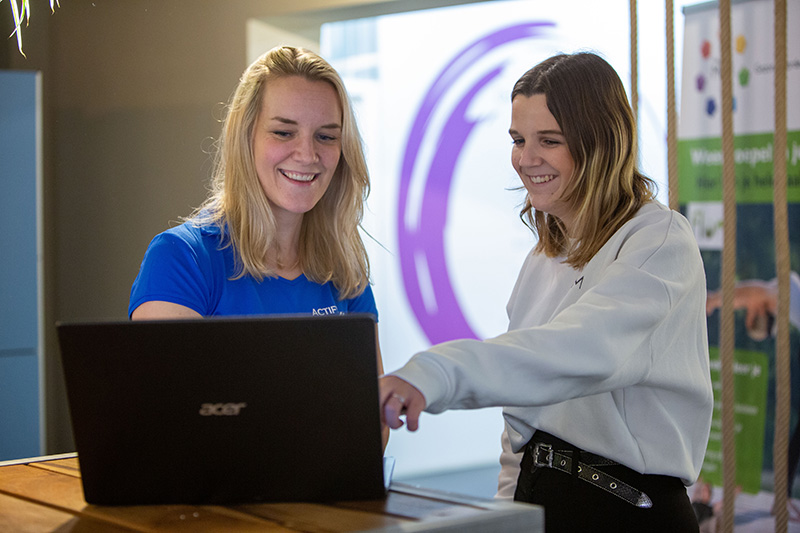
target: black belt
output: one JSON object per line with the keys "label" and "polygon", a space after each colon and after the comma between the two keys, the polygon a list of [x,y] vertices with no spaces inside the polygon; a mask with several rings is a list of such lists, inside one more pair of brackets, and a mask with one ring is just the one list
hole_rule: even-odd
{"label": "black belt", "polygon": [[[614,495],[639,508],[651,508],[653,504],[650,498],[645,493],[610,475],[596,468],[598,466],[612,466],[620,464],[613,461],[592,453],[576,449],[579,455],[577,474],[578,479],[585,481]],[[531,454],[534,468],[552,468],[569,474],[573,474],[573,450],[554,450],[553,445],[543,442],[536,442],[532,440],[527,446],[527,451]]]}

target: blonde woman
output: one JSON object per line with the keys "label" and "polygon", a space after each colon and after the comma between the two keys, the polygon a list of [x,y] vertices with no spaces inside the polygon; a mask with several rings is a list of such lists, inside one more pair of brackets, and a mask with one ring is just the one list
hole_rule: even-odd
{"label": "blonde woman", "polygon": [[[132,319],[186,318],[219,315],[290,314],[321,315],[360,312],[378,314],[369,282],[369,263],[359,231],[364,202],[369,190],[369,179],[360,137],[348,96],[338,73],[318,55],[300,48],[280,47],[268,51],[245,70],[229,106],[218,148],[211,194],[205,203],[185,222],[158,235],[151,242],[131,291],[129,314]],[[378,367],[383,372],[379,354]]]}
{"label": "blonde woman", "polygon": [[413,357],[403,368],[381,379],[382,417],[395,430],[405,423],[412,432],[418,427],[420,413],[503,405],[505,421],[498,496],[543,505],[547,533],[583,531],[697,531],[698,524],[684,486],[697,480],[709,437],[713,400],[709,369],[705,309],[705,276],[699,251],[687,220],[654,200],[653,183],[636,169],[636,124],[622,84],[613,67],[594,53],[552,56],[523,75],[512,90],[511,160],[528,194],[522,217],[540,239],[526,259],[508,304],[509,332],[485,341],[459,340],[437,345]]}

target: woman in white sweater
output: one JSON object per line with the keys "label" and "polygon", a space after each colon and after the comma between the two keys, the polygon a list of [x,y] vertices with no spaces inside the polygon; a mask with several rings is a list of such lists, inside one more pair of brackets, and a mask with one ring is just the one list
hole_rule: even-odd
{"label": "woman in white sweater", "polygon": [[523,75],[512,90],[512,163],[528,193],[521,217],[538,236],[538,243],[526,259],[508,304],[509,332],[485,341],[457,340],[437,345],[414,356],[404,367],[381,379],[381,410],[385,423],[396,430],[405,423],[410,431],[417,430],[420,413],[503,405],[505,421],[498,496],[544,505],[547,531],[697,531],[697,523],[684,487],[697,479],[707,445],[713,405],[708,357],[705,308],[705,278],[700,254],[687,220],[655,201],[653,182],[638,171],[635,120],[618,75],[608,63],[593,53],[552,56]]}

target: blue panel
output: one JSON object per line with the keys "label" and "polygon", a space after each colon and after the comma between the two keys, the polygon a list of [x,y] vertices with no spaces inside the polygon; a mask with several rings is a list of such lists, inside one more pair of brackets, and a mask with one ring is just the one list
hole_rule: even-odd
{"label": "blue panel", "polygon": [[37,74],[32,72],[18,72],[0,71],[0,179],[2,194],[0,198],[0,303],[0,355],[4,350],[30,348],[37,345],[37,295],[36,242],[37,228],[36,210],[37,144],[36,134],[37,122]]}
{"label": "blue panel", "polygon": [[0,461],[40,455],[38,400],[38,363],[35,351],[13,355],[0,356],[0,403],[3,407],[0,411]]}
{"label": "blue panel", "polygon": [[34,72],[0,71],[0,185],[0,307],[0,406],[0,460],[40,455],[40,413],[38,325],[37,212],[38,116],[39,74]]}

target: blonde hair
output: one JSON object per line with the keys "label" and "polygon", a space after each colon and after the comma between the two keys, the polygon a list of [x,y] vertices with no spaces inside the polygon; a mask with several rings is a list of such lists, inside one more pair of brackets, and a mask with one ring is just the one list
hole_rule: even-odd
{"label": "blonde hair", "polygon": [[614,69],[603,59],[593,53],[558,54],[540,63],[525,73],[516,83],[511,95],[512,102],[519,95],[529,97],[535,94],[545,94],[548,108],[560,127],[575,164],[574,173],[562,196],[575,215],[571,233],[567,235],[563,222],[556,216],[535,210],[527,198],[520,217],[539,237],[535,250],[550,257],[566,256],[566,262],[575,268],[582,268],[623,224],[632,218],[642,205],[655,197],[655,183],[636,168],[637,146],[636,123],[622,83]]}
{"label": "blonde hair", "polygon": [[280,77],[299,76],[311,81],[325,81],[336,90],[342,110],[341,156],[329,187],[316,206],[303,216],[299,244],[299,265],[308,279],[318,283],[333,282],[342,299],[360,295],[369,283],[369,262],[359,230],[363,214],[363,205],[369,193],[370,183],[361,140],[348,94],[338,73],[322,57],[302,48],[276,47],[261,56],[245,70],[229,104],[217,150],[210,196],[190,219],[195,225],[215,224],[221,228],[225,246],[232,245],[236,262],[235,280],[247,274],[259,280],[275,275],[266,258],[279,256],[275,217],[257,176],[253,152],[253,134],[264,94],[269,90],[269,82]]}

